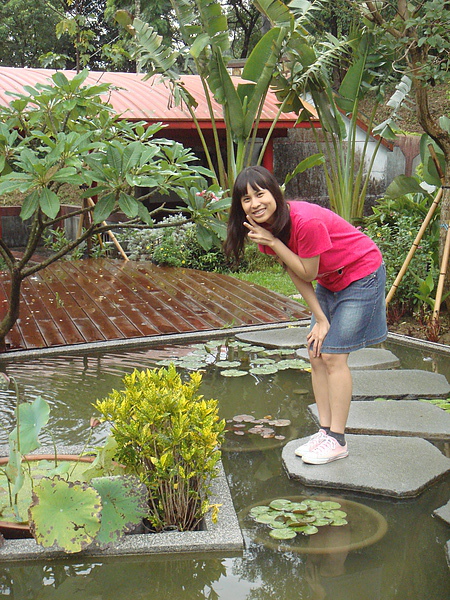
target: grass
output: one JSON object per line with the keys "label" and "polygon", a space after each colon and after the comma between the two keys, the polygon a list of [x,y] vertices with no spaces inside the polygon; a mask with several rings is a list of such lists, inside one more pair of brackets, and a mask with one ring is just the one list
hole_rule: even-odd
{"label": "grass", "polygon": [[253,271],[242,273],[229,273],[234,277],[252,284],[259,285],[286,296],[291,297],[304,305],[306,304],[301,297],[292,297],[300,294],[295,287],[287,273],[278,265],[274,265],[261,271]]}

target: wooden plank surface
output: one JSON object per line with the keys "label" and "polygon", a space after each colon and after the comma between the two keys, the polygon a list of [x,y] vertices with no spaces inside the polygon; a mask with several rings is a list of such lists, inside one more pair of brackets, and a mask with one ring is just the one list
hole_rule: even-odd
{"label": "wooden plank surface", "polygon": [[[159,267],[147,262],[128,262],[104,259],[91,259],[76,261],[59,261],[23,281],[20,318],[6,339],[9,349],[22,349],[39,348],[185,332],[204,331],[235,326],[287,322],[308,317],[308,312],[299,303],[261,287],[249,284],[225,275],[178,268]],[[0,318],[6,309],[9,286],[7,273],[0,273]]]}

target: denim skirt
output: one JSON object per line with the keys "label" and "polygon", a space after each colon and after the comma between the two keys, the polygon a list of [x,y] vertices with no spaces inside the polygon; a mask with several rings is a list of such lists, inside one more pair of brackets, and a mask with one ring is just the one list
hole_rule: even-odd
{"label": "denim skirt", "polygon": [[[384,341],[388,333],[386,319],[385,290],[386,272],[384,262],[375,272],[354,282],[339,292],[332,292],[319,284],[316,287],[316,294],[321,307],[330,323],[330,328],[324,340],[321,353],[344,354]],[[311,329],[316,321],[312,316]]]}

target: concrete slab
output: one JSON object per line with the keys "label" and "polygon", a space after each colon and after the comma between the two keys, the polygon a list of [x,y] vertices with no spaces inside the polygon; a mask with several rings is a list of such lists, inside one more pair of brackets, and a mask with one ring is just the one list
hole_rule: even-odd
{"label": "concrete slab", "polygon": [[[435,441],[450,441],[450,413],[444,411],[435,405],[417,400],[389,400],[382,401],[352,402],[346,429],[347,433],[378,434],[400,436],[413,436]],[[315,419],[319,423],[317,407],[314,403],[307,407]]]}
{"label": "concrete slab", "polygon": [[[360,350],[350,353],[348,362],[350,369],[392,369],[400,366],[400,360],[391,351],[380,348],[365,348]],[[296,351],[296,354],[301,358],[305,360],[309,360],[309,355],[306,348],[301,348]]]}
{"label": "concrete slab", "polygon": [[437,509],[432,513],[444,521],[449,525],[450,525],[450,501],[445,505]]}
{"label": "concrete slab", "polygon": [[309,438],[303,438],[289,442],[282,451],[282,461],[290,478],[299,480],[306,486],[344,490],[378,496],[398,498],[408,498],[417,496],[431,485],[450,473],[450,459],[445,457],[434,445],[420,438],[368,435],[347,435],[349,454],[348,458],[321,465],[312,465],[304,463],[293,451]]}
{"label": "concrete slab", "polygon": [[[220,552],[240,553],[244,548],[244,542],[226,478],[222,465],[220,463],[218,477],[213,480],[211,487],[212,494],[210,502],[220,504],[219,514],[217,523],[213,523],[209,515],[205,518],[204,530],[200,531],[175,532],[151,534],[126,535],[121,542],[110,548],[103,550],[93,547],[76,554],[77,558],[84,557],[102,557],[111,556],[198,552]],[[72,556],[59,551],[43,548],[37,545],[34,539],[6,540],[0,551],[0,561],[29,561]],[[75,453],[80,452],[80,447],[63,448],[65,453]],[[6,446],[0,446],[0,453],[5,450]]]}
{"label": "concrete slab", "polygon": [[402,369],[403,370],[355,370],[352,372],[353,378],[353,399],[375,398],[379,397],[400,399],[405,398],[415,399],[420,398],[446,398],[450,393],[450,386],[446,379],[443,375],[427,371]]}
{"label": "concrete slab", "polygon": [[288,327],[280,329],[280,328],[262,331],[253,331],[253,332],[237,334],[236,338],[241,341],[270,348],[298,348],[306,345],[306,337],[309,331],[309,327],[305,326],[306,327]]}

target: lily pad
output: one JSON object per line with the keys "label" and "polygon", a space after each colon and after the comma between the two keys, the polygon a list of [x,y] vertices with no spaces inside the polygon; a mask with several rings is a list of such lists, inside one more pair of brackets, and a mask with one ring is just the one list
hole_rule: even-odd
{"label": "lily pad", "polygon": [[221,375],[225,377],[241,377],[248,374],[248,373],[249,372],[240,370],[234,369],[228,369],[230,370],[225,370],[220,372],[220,376]]}
{"label": "lily pad", "polygon": [[256,346],[250,345],[248,346],[242,346],[241,349],[244,352],[249,352],[256,353],[261,352],[265,350],[265,347],[261,346]]}
{"label": "lily pad", "polygon": [[291,421],[288,419],[277,419],[275,420],[270,420],[268,424],[272,426],[279,427],[286,427],[291,425]]}
{"label": "lily pad", "polygon": [[288,510],[291,504],[292,504],[290,500],[284,499],[277,499],[270,502],[269,507],[277,511]]}
{"label": "lily pad", "polygon": [[348,524],[348,521],[344,519],[339,519],[341,520],[334,520],[331,524],[331,526],[343,526]]}
{"label": "lily pad", "polygon": [[230,369],[239,367],[241,365],[241,361],[230,361],[224,360],[216,363],[216,366],[220,368],[230,368]]}
{"label": "lily pad", "polygon": [[271,510],[269,506],[265,505],[259,505],[261,506],[256,506],[252,508],[249,513],[251,517],[255,517],[261,514],[265,514]]}
{"label": "lily pad", "polygon": [[278,372],[278,367],[275,365],[264,365],[260,367],[253,367],[250,369],[250,373],[254,375],[265,375],[274,374]]}
{"label": "lily pad", "polygon": [[325,501],[323,502],[322,503],[322,508],[326,510],[336,510],[341,508],[341,506],[339,503],[331,501]]}
{"label": "lily pad", "polygon": [[274,359],[266,358],[257,358],[253,361],[252,362],[257,366],[266,365],[275,364],[276,361]]}
{"label": "lily pad", "polygon": [[293,529],[289,528],[282,528],[280,529],[272,529],[269,533],[270,536],[275,539],[280,540],[284,540],[291,539],[295,537],[296,537],[296,533]]}

